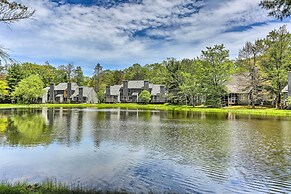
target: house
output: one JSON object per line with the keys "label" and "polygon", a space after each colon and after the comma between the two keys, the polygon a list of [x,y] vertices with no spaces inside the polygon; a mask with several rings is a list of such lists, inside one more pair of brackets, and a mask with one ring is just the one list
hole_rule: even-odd
{"label": "house", "polygon": [[246,74],[236,74],[231,77],[231,79],[227,82],[226,87],[227,95],[223,97],[223,104],[227,105],[225,106],[232,105],[248,105],[250,102],[251,97],[251,93],[252,89],[250,83],[250,76],[249,76]]}
{"label": "house", "polygon": [[284,88],[282,91],[285,102],[289,96],[290,98],[291,96],[291,72],[288,72],[288,83]]}
{"label": "house", "polygon": [[160,85],[149,83],[149,81],[143,80],[134,80],[132,81],[123,81],[123,84],[119,85],[109,86],[106,87],[105,96],[105,102],[107,103],[132,102],[140,102],[138,98],[139,94],[144,90],[148,90],[151,94],[151,103],[165,103],[166,101],[165,94],[166,96],[166,88],[164,85]]}
{"label": "house", "polygon": [[55,84],[51,83],[50,87],[46,87],[45,90],[46,92],[42,98],[42,103],[71,103],[69,102],[76,103],[98,103],[98,99],[97,94],[93,88],[93,87],[82,86],[78,86],[77,83],[59,83],[59,84],[55,86]]}

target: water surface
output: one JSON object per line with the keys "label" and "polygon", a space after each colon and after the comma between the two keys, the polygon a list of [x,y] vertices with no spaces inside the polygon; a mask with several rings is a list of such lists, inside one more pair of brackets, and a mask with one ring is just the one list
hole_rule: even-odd
{"label": "water surface", "polygon": [[49,109],[45,108],[40,110],[25,110],[21,109],[1,110],[0,115],[0,180],[38,182],[51,179],[72,185],[79,185],[100,190],[115,190],[131,192],[155,192],[200,193],[262,193],[291,192],[291,119],[287,118],[238,116],[233,114],[210,114],[187,112],[169,112],[111,109]]}

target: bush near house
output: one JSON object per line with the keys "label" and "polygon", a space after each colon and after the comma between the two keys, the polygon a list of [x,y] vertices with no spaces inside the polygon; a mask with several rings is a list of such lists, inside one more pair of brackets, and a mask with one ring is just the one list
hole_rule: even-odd
{"label": "bush near house", "polygon": [[151,95],[149,91],[145,90],[143,90],[139,95],[139,101],[143,104],[148,104],[149,103],[151,99]]}

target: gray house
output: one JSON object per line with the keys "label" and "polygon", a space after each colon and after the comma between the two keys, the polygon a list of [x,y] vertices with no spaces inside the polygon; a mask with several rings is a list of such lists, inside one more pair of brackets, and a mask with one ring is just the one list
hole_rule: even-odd
{"label": "gray house", "polygon": [[75,103],[98,103],[98,101],[97,94],[93,88],[93,87],[82,86],[78,86],[77,83],[59,83],[56,87],[54,83],[53,82],[50,86],[45,88],[46,93],[45,94],[42,98],[42,103],[66,103],[70,102]]}
{"label": "gray house", "polygon": [[291,72],[288,72],[288,85],[284,87],[284,89],[282,91],[285,102],[289,96],[290,98],[291,96]]}
{"label": "gray house", "polygon": [[233,75],[226,85],[227,95],[223,97],[224,104],[227,105],[246,105],[250,103],[252,89],[250,85],[250,76],[247,74],[235,74],[237,75]]}
{"label": "gray house", "polygon": [[132,81],[123,81],[122,85],[106,86],[105,97],[105,102],[108,103],[129,102],[140,102],[138,98],[139,94],[144,90],[148,90],[151,94],[151,103],[165,103],[166,101],[165,94],[166,96],[166,88],[164,85],[160,85],[149,83],[149,81],[143,80],[136,80]]}

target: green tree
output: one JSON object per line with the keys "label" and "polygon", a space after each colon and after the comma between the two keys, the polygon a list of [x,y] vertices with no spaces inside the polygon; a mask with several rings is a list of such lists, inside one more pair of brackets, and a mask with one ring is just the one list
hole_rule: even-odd
{"label": "green tree", "polygon": [[143,90],[139,95],[138,97],[140,102],[144,104],[148,104],[149,103],[151,99],[151,95],[149,91],[145,90]]}
{"label": "green tree", "polygon": [[31,63],[25,63],[21,64],[21,67],[23,72],[25,76],[26,77],[27,77],[34,74],[39,76],[42,80],[45,86],[49,86],[51,82],[55,82],[56,81],[55,78],[56,68],[51,65],[47,62],[43,65],[42,65]]}
{"label": "green tree", "polygon": [[266,51],[264,55],[264,58],[262,62],[262,67],[271,83],[271,89],[275,96],[276,108],[280,108],[281,104],[281,92],[283,88],[287,83],[287,72],[291,70],[291,59],[290,61],[291,53],[291,35],[287,30],[285,25],[276,30],[271,31],[264,40],[264,43],[266,47]]}
{"label": "green tree", "polygon": [[145,78],[146,73],[146,69],[143,68],[140,64],[136,63],[137,64],[134,64],[128,68],[124,70],[124,78],[127,80],[144,80]]}
{"label": "green tree", "polygon": [[97,93],[100,91],[101,77],[102,68],[103,68],[98,62],[94,69],[94,88]]}
{"label": "green tree", "polygon": [[224,44],[220,45],[216,45],[213,47],[206,47],[207,49],[206,51],[202,51],[202,55],[197,63],[197,76],[199,76],[199,82],[203,88],[204,92],[206,96],[206,105],[212,107],[222,107],[221,101],[221,97],[226,94],[226,90],[225,86],[227,81],[229,80],[230,76],[234,71],[234,66],[233,62],[229,60],[229,51],[225,49]]}
{"label": "green tree", "polygon": [[24,70],[23,69],[21,64],[14,64],[10,66],[7,71],[7,76],[6,81],[7,79],[9,89],[9,93],[12,93],[15,89],[15,88],[22,79],[27,76]]}
{"label": "green tree", "polygon": [[281,20],[285,18],[290,16],[291,14],[291,1],[289,0],[264,0],[260,2],[260,6],[265,9],[268,10],[269,10],[269,15],[272,16],[276,17],[276,18]]}
{"label": "green tree", "polygon": [[180,101],[179,95],[180,93],[180,87],[179,87],[183,82],[182,76],[181,75],[182,67],[181,62],[173,58],[168,58],[165,62],[164,60],[164,64],[167,70],[167,75],[165,82],[166,80],[166,85],[168,89],[168,93],[167,97],[170,103],[174,104],[178,104]]}
{"label": "green tree", "polygon": [[15,87],[15,91],[11,94],[13,98],[17,99],[19,102],[26,103],[36,103],[38,99],[39,98],[45,94],[45,90],[43,88],[43,83],[41,79],[38,75],[32,75],[20,81],[16,88]]}
{"label": "green tree", "polygon": [[62,71],[60,72],[59,72],[62,77],[60,78],[64,80],[63,82],[71,82],[72,80],[72,75],[74,71],[74,67],[73,65],[69,63],[70,64],[64,65],[62,65],[58,67],[59,71]]}
{"label": "green tree", "polygon": [[245,90],[250,90],[251,88],[251,97],[250,102],[252,106],[252,108],[255,108],[255,104],[261,97],[259,90],[261,90],[264,79],[260,70],[260,67],[258,63],[258,58],[262,55],[264,50],[263,42],[262,40],[258,40],[254,42],[256,43],[246,42],[244,47],[239,52],[239,57],[242,61],[242,65],[247,69],[246,80],[249,76],[250,78],[250,86],[249,88],[245,88]]}
{"label": "green tree", "polygon": [[81,66],[77,66],[75,70],[74,71],[74,76],[73,80],[79,85],[80,85],[80,86],[84,84],[84,76]]}
{"label": "green tree", "polygon": [[0,80],[0,97],[1,99],[5,97],[7,94],[8,96],[8,85],[6,81],[2,80]]}
{"label": "green tree", "polygon": [[183,97],[184,95],[185,103],[186,105],[191,104],[189,105],[195,106],[196,102],[196,99],[200,96],[201,98],[202,88],[202,83],[198,80],[199,76],[197,73],[197,63],[201,62],[198,60],[191,60],[187,66],[185,66],[186,69],[181,72],[182,79],[183,81],[181,85],[180,83],[180,93]]}
{"label": "green tree", "polygon": [[143,67],[146,69],[146,75],[145,79],[152,83],[157,84],[164,84],[166,83],[166,79],[169,75],[166,74],[168,73],[166,68],[163,64],[159,63],[154,63],[156,64],[149,64]]}

